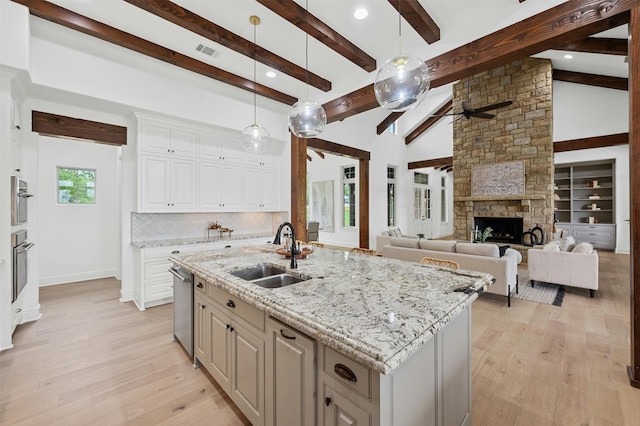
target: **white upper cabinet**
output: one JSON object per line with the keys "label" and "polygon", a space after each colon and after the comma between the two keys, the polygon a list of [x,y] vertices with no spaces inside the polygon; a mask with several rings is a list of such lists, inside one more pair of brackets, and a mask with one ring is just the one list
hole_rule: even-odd
{"label": "white upper cabinet", "polygon": [[143,115],[138,115],[138,212],[163,212],[272,211],[278,211],[280,195],[278,163],[280,159],[281,146],[275,141],[270,150],[261,154],[248,154],[241,149],[240,132]]}
{"label": "white upper cabinet", "polygon": [[199,159],[207,161],[222,161],[229,163],[241,164],[243,161],[243,154],[239,137],[235,139],[230,136],[218,134],[202,133],[200,134],[199,151]]}
{"label": "white upper cabinet", "polygon": [[141,124],[140,129],[140,151],[144,153],[167,155],[171,155],[194,158],[196,156],[197,140],[197,134],[185,131],[148,124]]}

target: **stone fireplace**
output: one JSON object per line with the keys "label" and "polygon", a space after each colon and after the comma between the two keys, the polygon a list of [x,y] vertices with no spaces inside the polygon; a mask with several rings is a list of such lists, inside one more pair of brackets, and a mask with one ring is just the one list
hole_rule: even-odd
{"label": "stone fireplace", "polygon": [[[552,111],[552,68],[549,59],[526,58],[484,73],[477,74],[454,85],[454,108],[468,97],[472,106],[477,107],[513,99],[513,105],[494,111],[497,117],[490,119],[473,118],[456,120],[454,124],[453,164],[454,168],[454,238],[458,240],[469,240],[476,224],[473,218],[517,218],[523,229],[528,230],[537,225],[543,228],[545,234],[550,235],[553,224],[553,168]],[[476,196],[472,195],[472,170],[473,166],[511,162],[522,161],[524,166],[524,193]],[[526,248],[520,249],[525,254]]]}

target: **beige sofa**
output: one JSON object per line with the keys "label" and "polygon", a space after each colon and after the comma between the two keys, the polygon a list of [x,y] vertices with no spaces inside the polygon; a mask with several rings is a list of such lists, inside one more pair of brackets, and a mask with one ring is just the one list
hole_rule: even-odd
{"label": "beige sofa", "polygon": [[377,254],[382,254],[382,247],[389,244],[392,237],[398,237],[405,238],[417,241],[418,237],[414,236],[404,235],[401,230],[397,227],[390,227],[387,231],[382,231],[380,235],[376,236],[376,250]]}
{"label": "beige sofa", "polygon": [[598,253],[587,243],[580,243],[571,251],[546,250],[541,245],[528,250],[528,270],[531,287],[537,281],[588,289],[591,291],[589,296],[593,298],[598,287],[599,278],[598,273]]}
{"label": "beige sofa", "polygon": [[389,244],[382,246],[382,256],[392,258],[409,261],[418,262],[425,256],[454,261],[458,263],[461,269],[490,273],[495,279],[494,284],[486,292],[502,295],[507,297],[508,306],[510,306],[512,291],[518,291],[517,265],[522,261],[522,256],[517,250],[507,249],[504,255],[500,256],[498,245],[492,244],[477,244],[466,242],[458,242],[451,240],[439,240],[411,239],[399,237],[390,237]]}

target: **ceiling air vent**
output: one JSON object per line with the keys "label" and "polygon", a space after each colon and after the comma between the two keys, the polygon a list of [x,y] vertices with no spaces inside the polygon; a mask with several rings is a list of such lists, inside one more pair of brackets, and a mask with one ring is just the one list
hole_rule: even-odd
{"label": "ceiling air vent", "polygon": [[220,52],[210,47],[206,46],[202,44],[199,44],[196,48],[196,50],[213,58],[217,58],[220,54]]}

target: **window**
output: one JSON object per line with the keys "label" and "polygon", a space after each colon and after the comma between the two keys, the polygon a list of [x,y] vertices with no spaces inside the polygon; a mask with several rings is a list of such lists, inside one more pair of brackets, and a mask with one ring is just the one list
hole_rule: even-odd
{"label": "window", "polygon": [[58,183],[58,204],[95,204],[95,190],[96,170],[92,169],[82,169],[57,167]]}
{"label": "window", "polygon": [[387,226],[395,226],[395,176],[396,171],[395,167],[387,167],[387,180],[388,178],[387,187]]}
{"label": "window", "polygon": [[448,204],[447,200],[446,183],[447,180],[446,177],[441,177],[441,217],[440,219],[442,223],[444,223],[448,222],[448,212],[447,208]]}
{"label": "window", "polygon": [[343,186],[343,227],[356,227],[356,192],[355,167],[344,167],[343,170],[342,180]]}
{"label": "window", "polygon": [[429,183],[429,175],[424,173],[414,172],[414,183],[424,185],[428,185]]}
{"label": "window", "polygon": [[389,132],[390,133],[394,135],[398,135],[399,134],[398,125],[398,121],[395,121],[389,125],[387,129]]}

